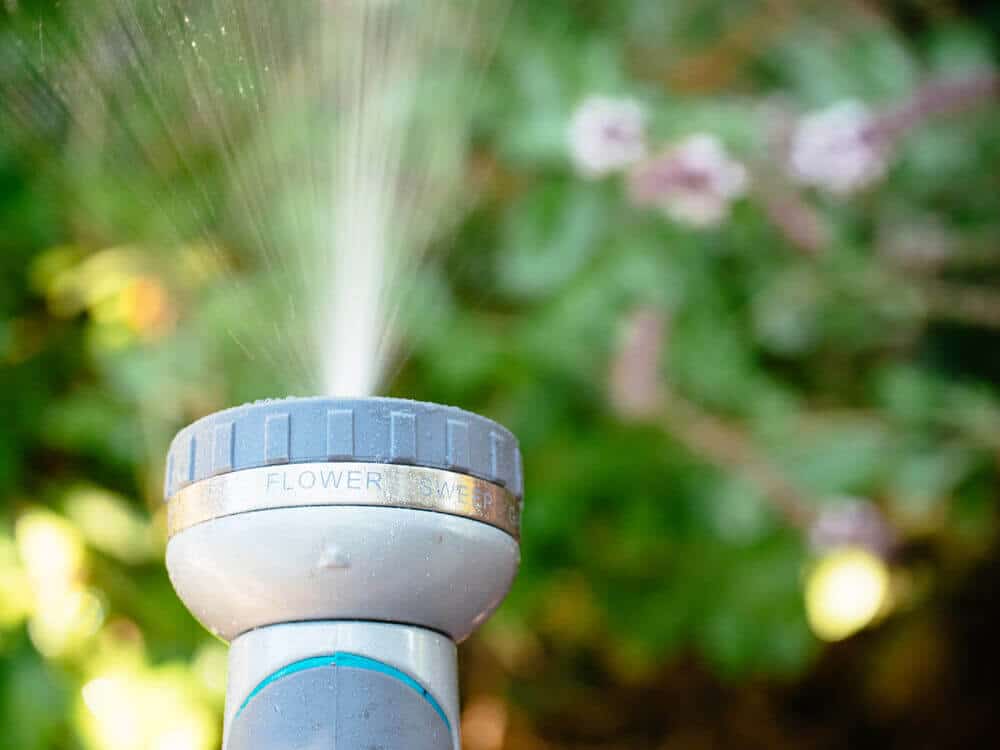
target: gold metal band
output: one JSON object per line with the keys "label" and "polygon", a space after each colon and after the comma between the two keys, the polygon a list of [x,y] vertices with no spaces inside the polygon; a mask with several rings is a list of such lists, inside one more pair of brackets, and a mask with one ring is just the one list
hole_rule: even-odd
{"label": "gold metal band", "polygon": [[192,526],[220,517],[261,510],[307,506],[375,506],[427,510],[470,518],[495,526],[517,538],[520,530],[520,501],[500,485],[471,476],[432,468],[401,465],[351,462],[347,463],[308,463],[279,465],[240,470],[204,479],[175,492],[167,504],[168,536],[172,536]]}

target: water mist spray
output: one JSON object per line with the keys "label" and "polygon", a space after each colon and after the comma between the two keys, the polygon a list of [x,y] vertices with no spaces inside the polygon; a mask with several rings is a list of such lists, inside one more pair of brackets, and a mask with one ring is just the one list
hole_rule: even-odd
{"label": "water mist spray", "polygon": [[453,750],[460,747],[456,645],[486,620],[506,595],[519,563],[519,526],[523,488],[520,451],[513,435],[495,422],[455,408],[405,400],[309,398],[259,402],[209,415],[178,433],[169,450],[166,484],[169,532],[166,562],[174,588],[200,623],[231,644],[223,746],[225,750],[286,750],[290,748],[379,748],[383,750]]}

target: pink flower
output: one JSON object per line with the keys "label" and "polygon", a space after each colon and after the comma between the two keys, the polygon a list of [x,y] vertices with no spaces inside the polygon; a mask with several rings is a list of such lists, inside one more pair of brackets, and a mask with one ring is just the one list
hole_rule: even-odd
{"label": "pink flower", "polygon": [[809,540],[814,549],[821,551],[850,547],[860,547],[881,556],[888,554],[894,547],[896,541],[894,531],[878,508],[867,500],[856,498],[843,498],[840,502],[823,508],[809,530]]}
{"label": "pink flower", "polygon": [[629,178],[630,194],[636,205],[657,207],[676,221],[701,228],[716,226],[728,217],[731,202],[745,194],[748,183],[748,173],[743,164],[730,158],[716,137],[706,134],[696,134],[669,148],[658,156],[634,168]]}
{"label": "pink flower", "polygon": [[591,96],[577,107],[569,125],[568,140],[572,161],[581,174],[592,179],[600,178],[624,169],[644,157],[646,152],[645,129],[645,116],[639,103],[632,99],[616,99],[600,96]]}
{"label": "pink flower", "polygon": [[839,196],[845,196],[865,188],[883,177],[888,168],[889,156],[888,142],[877,133],[874,118],[863,104],[849,99],[822,110],[808,114],[801,118],[791,138],[788,167],[791,177],[800,183],[822,189]]}

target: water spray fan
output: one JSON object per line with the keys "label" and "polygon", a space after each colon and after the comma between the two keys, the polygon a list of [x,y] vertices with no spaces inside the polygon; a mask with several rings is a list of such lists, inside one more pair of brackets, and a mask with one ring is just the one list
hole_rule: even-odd
{"label": "water spray fan", "polygon": [[307,398],[260,402],[209,415],[179,432],[169,450],[166,482],[169,534],[167,565],[174,588],[196,618],[215,634],[231,643],[223,747],[227,750],[286,750],[292,748],[380,748],[384,750],[442,750],[460,747],[456,646],[486,620],[506,595],[519,563],[519,526],[523,487],[520,451],[513,435],[497,423],[453,407],[387,398],[345,399]]}

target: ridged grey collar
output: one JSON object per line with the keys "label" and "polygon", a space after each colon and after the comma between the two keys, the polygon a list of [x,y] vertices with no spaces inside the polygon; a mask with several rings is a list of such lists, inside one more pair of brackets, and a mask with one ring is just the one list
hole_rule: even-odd
{"label": "ridged grey collar", "polygon": [[502,486],[518,499],[523,497],[521,454],[515,437],[498,423],[459,408],[409,400],[388,398],[360,398],[348,399],[314,397],[259,401],[211,414],[182,429],[170,444],[164,494],[168,500],[183,487],[209,477],[262,466],[315,462],[346,462],[389,463],[443,469],[484,479]]}

